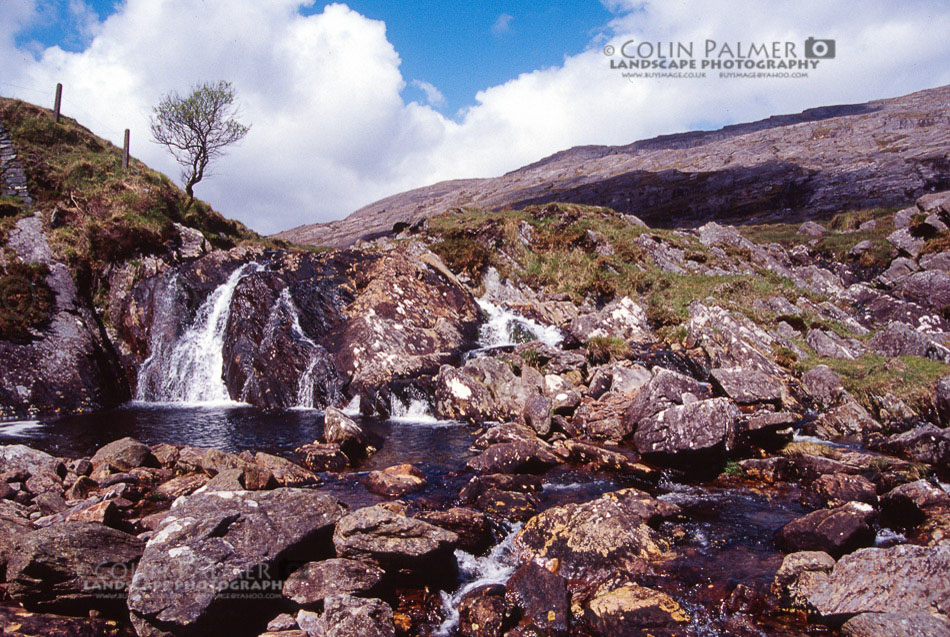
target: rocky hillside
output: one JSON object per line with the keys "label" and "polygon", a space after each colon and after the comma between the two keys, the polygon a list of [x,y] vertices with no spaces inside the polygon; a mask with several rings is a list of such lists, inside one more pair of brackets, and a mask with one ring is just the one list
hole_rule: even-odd
{"label": "rocky hillside", "polygon": [[399,194],[369,205],[340,221],[298,227],[276,235],[295,243],[339,247],[390,234],[395,229],[456,207],[472,206],[487,210],[502,210],[556,201],[604,206],[639,217],[654,227],[696,227],[708,221],[743,223],[827,218],[843,209],[898,205],[925,193],[950,187],[950,117],[945,106],[950,100],[950,85],[901,97],[862,104],[824,107],[707,132],[702,131],[663,136],[619,147],[593,146],[571,148],[497,178],[449,181]]}

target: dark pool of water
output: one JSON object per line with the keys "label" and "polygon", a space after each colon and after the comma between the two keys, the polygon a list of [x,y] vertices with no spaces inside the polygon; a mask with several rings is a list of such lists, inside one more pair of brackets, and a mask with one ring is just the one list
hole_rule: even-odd
{"label": "dark pool of water", "polygon": [[[99,447],[127,435],[150,445],[161,442],[216,448],[230,452],[259,451],[288,456],[297,446],[315,441],[323,432],[323,415],[313,410],[268,411],[246,406],[194,407],[135,404],[109,411],[44,420],[0,423],[0,444],[22,443],[64,457],[89,456]],[[471,455],[472,430],[466,425],[359,419],[375,439],[379,451],[357,468],[364,471],[406,462],[440,467],[443,471],[460,469]]]}

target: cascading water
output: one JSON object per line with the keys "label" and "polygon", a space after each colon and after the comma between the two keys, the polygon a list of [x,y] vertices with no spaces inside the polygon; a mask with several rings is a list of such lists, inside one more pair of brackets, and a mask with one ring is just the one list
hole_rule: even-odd
{"label": "cascading water", "polygon": [[476,301],[488,318],[480,328],[478,344],[484,348],[512,345],[533,340],[540,341],[550,346],[555,347],[563,340],[563,336],[558,328],[544,325],[523,316],[511,310],[495,304],[483,296]]}
{"label": "cascading water", "polygon": [[296,408],[314,408],[314,397],[316,377],[316,371],[319,363],[322,359],[317,354],[323,349],[307,335],[301,325],[299,311],[291,296],[289,288],[283,288],[278,299],[278,309],[282,309],[290,318],[292,331],[295,337],[310,348],[313,352],[308,366],[301,375],[298,383]]}
{"label": "cascading water", "polygon": [[[184,403],[212,403],[233,402],[223,380],[223,345],[234,291],[242,278],[263,269],[262,265],[251,261],[236,269],[225,282],[213,291],[199,308],[192,324],[171,347],[164,337],[164,330],[157,330],[153,325],[152,353],[139,370],[136,400],[142,401]],[[159,304],[164,306],[167,300],[176,298],[177,281],[173,280],[166,289]]]}
{"label": "cascading water", "polygon": [[514,540],[523,525],[519,523],[515,525],[505,538],[486,555],[479,557],[460,550],[455,552],[463,582],[457,590],[450,594],[443,591],[442,596],[445,619],[434,634],[440,636],[451,635],[457,626],[459,619],[458,607],[461,600],[466,593],[481,586],[491,584],[505,584],[515,570],[517,561],[514,552]]}

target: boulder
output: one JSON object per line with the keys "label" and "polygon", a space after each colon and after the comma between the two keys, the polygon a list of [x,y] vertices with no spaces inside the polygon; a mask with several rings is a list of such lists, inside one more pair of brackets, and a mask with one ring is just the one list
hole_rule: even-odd
{"label": "boulder", "polygon": [[94,522],[63,522],[18,536],[11,547],[7,570],[8,593],[30,611],[85,614],[92,608],[112,615],[120,614],[135,566],[143,554],[144,542],[136,537]]}
{"label": "boulder", "polygon": [[102,466],[107,466],[116,472],[127,472],[135,468],[147,466],[158,466],[158,462],[151,453],[151,449],[146,445],[130,437],[126,437],[109,443],[98,450],[91,459],[91,463],[94,470],[99,470]]}
{"label": "boulder", "polygon": [[887,241],[904,255],[913,258],[917,258],[925,242],[925,238],[921,237],[915,236],[909,227],[897,229],[887,237]]}
{"label": "boulder", "polygon": [[740,412],[733,402],[726,398],[714,398],[669,408],[641,422],[636,431],[633,438],[636,448],[641,454],[672,459],[681,454],[693,455],[698,452],[721,453],[730,448],[735,431],[735,425]]}
{"label": "boulder", "polygon": [[681,606],[667,594],[632,583],[610,590],[597,593],[587,605],[584,615],[585,620],[595,635],[629,635],[646,633],[652,629],[672,628],[690,622],[690,617]]}
{"label": "boulder", "polygon": [[379,563],[385,568],[407,569],[411,571],[430,570],[450,574],[455,572],[456,564],[453,551],[459,540],[456,534],[418,519],[413,519],[394,512],[380,505],[355,510],[341,519],[334,530],[333,541],[338,556],[355,559],[370,559]]}
{"label": "boulder", "polygon": [[950,273],[939,270],[928,270],[910,275],[900,284],[900,291],[904,299],[913,302],[930,309],[939,314],[945,312],[950,305]]}
{"label": "boulder", "polygon": [[897,455],[933,465],[942,469],[950,468],[950,431],[939,428],[929,423],[906,432],[888,437],[882,444],[883,450]]}
{"label": "boulder", "polygon": [[[549,435],[551,431],[551,420],[553,403],[551,399],[543,396],[532,396],[525,403],[522,416],[526,424],[530,427],[540,436],[545,437]],[[566,402],[567,393],[563,392],[555,396],[564,396],[562,402]]]}
{"label": "boulder", "polygon": [[402,464],[370,472],[366,478],[364,483],[367,489],[376,494],[391,498],[400,496],[422,489],[428,484],[423,472],[412,464]]}
{"label": "boulder", "polygon": [[481,511],[506,520],[521,522],[528,520],[536,514],[539,504],[539,499],[533,494],[489,488],[478,496],[475,505]]}
{"label": "boulder", "polygon": [[699,382],[688,376],[658,366],[653,371],[649,382],[639,389],[625,414],[625,419],[629,432],[633,432],[640,422],[672,406],[694,401],[705,393]]}
{"label": "boulder", "polygon": [[349,458],[358,458],[364,454],[366,443],[365,434],[359,425],[340,410],[334,407],[326,407],[324,421],[324,438],[327,443],[339,445]]}
{"label": "boulder", "polygon": [[842,438],[861,439],[871,433],[881,431],[882,425],[872,417],[863,406],[849,396],[841,405],[820,413],[819,417],[807,427],[821,438],[830,439]]}
{"label": "boulder", "polygon": [[828,408],[837,404],[847,392],[844,388],[841,378],[826,365],[818,365],[804,374],[801,380],[801,387],[817,406]]}
{"label": "boulder", "polygon": [[201,473],[189,473],[170,480],[161,484],[152,491],[154,499],[173,500],[181,496],[189,495],[199,489],[205,486],[209,481],[209,477],[205,474]]}
{"label": "boulder", "polygon": [[578,341],[585,343],[592,338],[615,338],[627,341],[648,342],[653,340],[647,316],[643,308],[628,297],[624,297],[606,305],[602,310],[580,316],[573,321],[568,328],[570,332]]}
{"label": "boulder", "polygon": [[881,501],[881,510],[883,519],[889,524],[899,528],[913,527],[923,521],[930,510],[945,509],[950,505],[950,494],[922,479],[900,485],[882,496]]}
{"label": "boulder", "polygon": [[675,506],[655,499],[641,491],[631,488],[605,494],[599,498],[582,504],[569,504],[548,509],[529,520],[515,538],[515,545],[523,559],[529,559],[572,580],[599,573],[612,573],[619,570],[628,573],[642,572],[649,561],[662,559],[665,554],[663,545],[657,534],[648,524],[676,514],[679,510]]}
{"label": "boulder", "polygon": [[496,584],[488,584],[473,589],[465,593],[460,600],[458,608],[459,617],[458,628],[459,634],[474,637],[502,637],[506,624],[506,615],[505,586]]}
{"label": "boulder", "polygon": [[477,422],[495,419],[496,411],[494,398],[489,390],[481,383],[462,371],[444,364],[434,380],[435,390],[436,411],[438,416],[445,419]]}
{"label": "boulder", "polygon": [[272,473],[277,484],[282,487],[298,487],[319,484],[321,479],[312,472],[286,459],[259,451],[254,457],[254,462]]}
{"label": "boulder", "polygon": [[254,586],[246,590],[275,594],[288,560],[325,557],[330,551],[330,532],[345,510],[335,498],[311,490],[282,488],[263,492],[240,491],[199,493],[177,500],[147,544],[129,591],[128,604],[136,630],[142,635],[166,632],[197,634],[230,630],[246,631],[249,625],[261,625],[273,616],[273,609],[264,604],[229,603],[218,599],[230,590],[242,590],[242,586]]}
{"label": "boulder", "polygon": [[863,346],[857,341],[847,341],[833,332],[816,328],[809,330],[805,338],[806,342],[819,357],[834,358],[853,360],[863,354]]}
{"label": "boulder", "polygon": [[852,501],[862,502],[872,505],[876,505],[878,500],[876,488],[872,482],[860,475],[838,474],[825,474],[805,484],[802,496],[802,503],[813,508],[838,507]]}
{"label": "boulder", "polygon": [[802,551],[787,554],[776,574],[771,588],[774,595],[779,598],[784,607],[807,608],[808,604],[807,596],[812,587],[828,577],[835,565],[835,559],[828,554],[820,551]]}
{"label": "boulder", "polygon": [[950,620],[946,617],[927,612],[897,612],[863,613],[856,616],[844,623],[841,628],[842,637],[950,637]]}
{"label": "boulder", "polygon": [[710,371],[711,377],[722,392],[738,404],[745,405],[759,403],[780,403],[782,399],[783,386],[780,380],[755,370],[747,370],[740,368],[717,368]]}
{"label": "boulder", "polygon": [[550,467],[560,463],[560,459],[553,451],[549,445],[539,440],[532,441],[518,441],[491,445],[480,454],[467,462],[465,466],[478,473],[531,473],[542,472]]}
{"label": "boulder", "polygon": [[950,349],[934,340],[922,332],[920,332],[901,322],[891,321],[886,329],[874,335],[869,344],[874,352],[880,355],[889,357],[904,356],[914,356],[925,357],[944,362],[950,362]]}
{"label": "boulder", "polygon": [[33,449],[21,444],[0,445],[0,464],[5,472],[22,472],[29,476],[48,475],[61,479],[66,476],[66,468],[63,462],[47,453]]}
{"label": "boulder", "polygon": [[834,509],[821,509],[791,521],[776,532],[774,538],[776,546],[781,550],[788,553],[800,551],[822,551],[835,556],[840,556],[861,547],[873,544],[875,537],[871,524],[876,515],[873,507],[863,502],[850,502]]}
{"label": "boulder", "polygon": [[307,563],[295,571],[285,580],[282,591],[283,596],[303,607],[310,607],[322,603],[325,598],[335,594],[347,594],[358,595],[368,593],[380,584],[385,574],[378,566],[369,562],[338,558]]}
{"label": "boulder", "polygon": [[516,570],[511,576],[506,584],[505,600],[509,609],[516,609],[522,626],[528,626],[530,630],[546,635],[568,635],[571,615],[571,599],[565,579],[531,561]]}
{"label": "boulder", "polygon": [[946,615],[950,610],[950,579],[946,576],[950,569],[950,545],[931,547],[901,545],[885,549],[875,548],[861,549],[842,558],[827,577],[809,586],[806,595],[809,606],[825,619],[833,620],[869,612],[936,612]]}
{"label": "boulder", "polygon": [[324,605],[324,611],[317,622],[315,634],[324,637],[395,637],[395,629],[392,608],[380,599],[364,599],[345,594],[327,596]]}
{"label": "boulder", "polygon": [[455,507],[442,511],[424,511],[417,513],[414,517],[428,523],[458,534],[458,548],[467,552],[478,555],[486,551],[493,542],[493,538],[489,522],[484,513],[468,508]]}
{"label": "boulder", "polygon": [[817,223],[812,221],[807,221],[800,225],[797,234],[799,235],[814,238],[820,237],[827,233],[827,231],[824,227]]}
{"label": "boulder", "polygon": [[787,374],[774,360],[772,349],[776,342],[774,338],[748,318],[716,306],[707,306],[698,300],[689,305],[690,319],[685,325],[689,335],[687,345],[699,345],[709,358],[711,368],[740,368],[759,371],[771,377],[782,378]]}
{"label": "boulder", "polygon": [[294,450],[294,455],[302,465],[312,472],[337,472],[346,469],[349,465],[350,461],[338,444],[322,443],[315,442],[310,444],[303,445]]}

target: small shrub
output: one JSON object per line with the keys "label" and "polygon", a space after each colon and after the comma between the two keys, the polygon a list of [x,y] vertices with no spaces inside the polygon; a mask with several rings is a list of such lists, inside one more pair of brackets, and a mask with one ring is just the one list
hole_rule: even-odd
{"label": "small shrub", "polygon": [[543,361],[542,357],[536,349],[526,349],[520,353],[520,357],[524,363],[526,365],[540,370],[543,365]]}
{"label": "small shrub", "polygon": [[614,360],[625,359],[629,357],[631,353],[630,345],[620,338],[612,337],[593,337],[588,340],[586,349],[588,357],[593,364],[603,364]]}
{"label": "small shrub", "polygon": [[461,233],[453,233],[430,247],[454,272],[463,272],[474,279],[478,278],[492,262],[492,252],[475,238]]}

